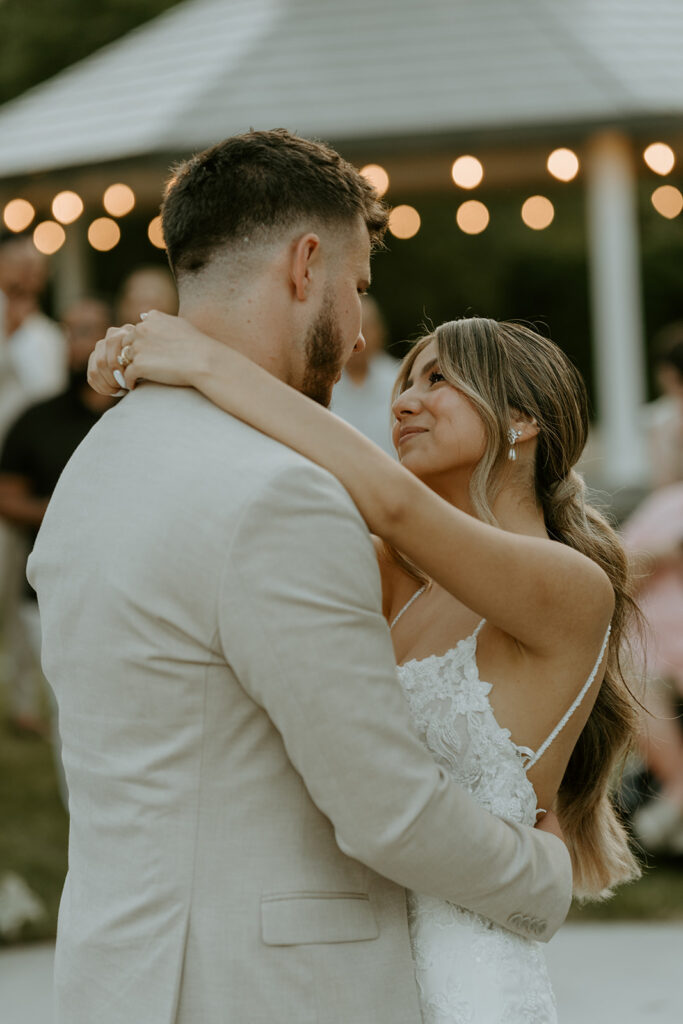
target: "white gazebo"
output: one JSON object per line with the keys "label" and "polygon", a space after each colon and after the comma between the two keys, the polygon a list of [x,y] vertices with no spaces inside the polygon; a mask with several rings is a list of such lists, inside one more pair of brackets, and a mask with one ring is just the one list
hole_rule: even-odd
{"label": "white gazebo", "polygon": [[[102,185],[122,176],[150,208],[158,203],[163,175],[171,160],[249,127],[283,127],[331,141],[358,163],[382,162],[395,188],[443,189],[454,156],[475,149],[485,168],[487,184],[547,181],[545,155],[557,145],[571,146],[581,156],[587,203],[594,355],[607,484],[621,486],[641,483],[645,458],[638,424],[645,379],[636,194],[639,166],[633,150],[662,137],[675,149],[683,143],[683,4],[674,0],[376,0],[189,0],[0,108],[0,199],[5,202],[19,194],[46,208],[58,189],[75,188],[87,202],[100,197]],[[75,224],[58,256],[63,296],[82,285],[84,232]]]}

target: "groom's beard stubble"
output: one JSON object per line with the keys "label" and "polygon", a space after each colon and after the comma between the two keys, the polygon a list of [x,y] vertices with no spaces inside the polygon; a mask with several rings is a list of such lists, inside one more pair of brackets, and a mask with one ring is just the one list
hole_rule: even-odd
{"label": "groom's beard stubble", "polygon": [[312,324],[305,342],[306,360],[306,370],[301,390],[306,395],[325,407],[329,406],[335,381],[342,367],[343,359],[343,342],[332,305],[325,304],[316,321]]}

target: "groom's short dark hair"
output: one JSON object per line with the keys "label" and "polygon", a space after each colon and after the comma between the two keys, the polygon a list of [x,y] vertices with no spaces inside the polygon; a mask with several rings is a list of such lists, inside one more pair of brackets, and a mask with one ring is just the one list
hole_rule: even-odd
{"label": "groom's short dark hair", "polygon": [[386,227],[388,211],[368,181],[333,149],[323,143],[298,137],[283,129],[253,132],[231,137],[192,157],[175,168],[162,205],[162,226],[169,262],[176,276],[201,270],[219,248],[282,229],[303,219],[311,218],[325,224],[351,225],[359,216],[364,219],[373,245],[380,242]]}

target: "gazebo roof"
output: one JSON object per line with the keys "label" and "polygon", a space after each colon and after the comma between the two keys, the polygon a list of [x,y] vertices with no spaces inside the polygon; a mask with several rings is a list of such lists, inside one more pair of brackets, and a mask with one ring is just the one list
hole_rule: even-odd
{"label": "gazebo roof", "polygon": [[0,177],[155,153],[186,152],[247,128],[279,126],[340,142],[590,125],[628,123],[683,117],[683,4],[676,0],[446,0],[188,0],[0,108]]}

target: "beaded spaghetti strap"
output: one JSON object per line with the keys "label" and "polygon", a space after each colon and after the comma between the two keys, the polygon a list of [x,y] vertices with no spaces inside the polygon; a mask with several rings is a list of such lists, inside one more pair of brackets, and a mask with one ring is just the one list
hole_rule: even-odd
{"label": "beaded spaghetti strap", "polygon": [[415,601],[424,593],[428,586],[425,584],[412,596],[399,612],[390,624],[390,631],[392,630],[402,616]]}
{"label": "beaded spaghetti strap", "polygon": [[588,679],[575,700],[548,737],[534,754],[529,748],[518,748],[523,755],[530,757],[524,766],[527,771],[539,760],[568,722],[581,703],[594,681],[604,656],[611,632],[611,627],[609,625],[597,661]]}

